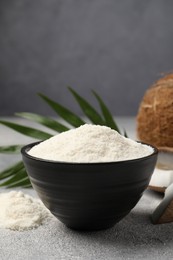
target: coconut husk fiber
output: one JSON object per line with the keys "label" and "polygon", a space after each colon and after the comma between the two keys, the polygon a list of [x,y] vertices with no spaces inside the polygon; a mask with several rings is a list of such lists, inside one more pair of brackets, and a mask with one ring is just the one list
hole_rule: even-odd
{"label": "coconut husk fiber", "polygon": [[152,144],[157,147],[161,149],[162,147],[166,147],[172,150],[173,146],[173,74],[168,74],[154,83],[146,92],[141,102],[137,116],[137,133],[139,140],[148,143]]}

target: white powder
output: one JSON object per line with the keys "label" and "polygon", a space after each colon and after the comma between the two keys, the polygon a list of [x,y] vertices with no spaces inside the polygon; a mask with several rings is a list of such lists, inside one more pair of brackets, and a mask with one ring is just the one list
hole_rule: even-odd
{"label": "white powder", "polygon": [[114,130],[108,127],[104,126],[85,124],[78,128],[67,131],[54,136],[47,140],[33,147],[28,153],[35,157],[56,161],[75,162],[104,162],[119,161],[139,158],[147,156],[153,152],[153,148],[149,146],[145,145],[124,137]]}
{"label": "white powder", "polygon": [[7,228],[13,230],[17,230],[22,231],[31,229],[40,226],[50,215],[49,211],[48,211],[38,199],[35,199],[28,195],[27,195],[20,191],[10,191],[12,192],[5,193],[1,193],[0,196],[0,227],[3,228]]}

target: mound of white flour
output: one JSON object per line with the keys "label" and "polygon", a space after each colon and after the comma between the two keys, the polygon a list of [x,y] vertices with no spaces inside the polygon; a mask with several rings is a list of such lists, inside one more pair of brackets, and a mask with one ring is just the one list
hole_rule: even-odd
{"label": "mound of white flour", "polygon": [[44,141],[30,149],[29,154],[35,157],[45,159],[56,161],[75,162],[85,162],[89,163],[94,162],[104,162],[119,161],[139,158],[147,156],[153,152],[153,148],[149,146],[145,145],[124,137],[117,132],[108,127],[104,126],[97,125],[85,124],[76,129],[72,129],[68,131],[61,133]]}
{"label": "mound of white flour", "polygon": [[5,193],[1,193],[0,196],[0,228],[7,228],[13,230],[17,230],[22,231],[38,227],[39,226],[49,217],[50,217],[50,213],[49,212],[38,199],[35,199],[28,195],[27,195],[20,191],[10,191],[12,192]]}

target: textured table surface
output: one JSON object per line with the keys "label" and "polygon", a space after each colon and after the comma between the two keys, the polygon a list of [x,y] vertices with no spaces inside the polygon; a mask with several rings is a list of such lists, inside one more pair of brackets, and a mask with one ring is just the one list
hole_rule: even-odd
{"label": "textured table surface", "polygon": [[[173,259],[173,237],[172,233],[173,227],[173,223],[158,225],[153,225],[150,220],[150,216],[163,197],[162,196],[149,190],[147,190],[134,209],[125,218],[112,228],[106,230],[94,232],[79,232],[68,229],[61,223],[57,219],[53,218],[45,225],[33,230],[21,232],[0,229],[0,260],[10,259],[17,260],[23,259],[32,260],[38,259],[43,260],[65,259],[63,260],[78,259],[94,260],[117,259]],[[0,125],[0,145],[16,143],[26,143],[31,141],[31,140],[12,131]],[[118,118],[118,121],[122,128],[126,129],[130,137],[135,138],[135,122],[133,118]],[[0,166],[1,170],[14,161],[14,157],[10,156],[0,155]],[[33,189],[25,189],[24,192],[33,196],[37,196]],[[5,192],[1,187],[0,192]]]}

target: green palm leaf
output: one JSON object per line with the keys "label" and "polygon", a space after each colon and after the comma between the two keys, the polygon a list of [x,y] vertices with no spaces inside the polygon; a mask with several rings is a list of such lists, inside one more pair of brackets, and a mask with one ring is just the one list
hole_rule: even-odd
{"label": "green palm leaf", "polygon": [[0,173],[0,180],[2,180],[13,175],[14,175],[22,169],[24,169],[24,165],[22,161],[21,161],[19,162],[18,162],[11,166],[1,172]]}
{"label": "green palm leaf", "polygon": [[8,185],[7,188],[13,188],[18,187],[27,188],[31,188],[32,186],[28,177],[24,177],[26,178],[20,179],[19,181],[13,182],[12,180],[11,184]]}
{"label": "green palm leaf", "polygon": [[68,87],[68,88],[78,103],[85,115],[89,118],[92,123],[101,125],[105,125],[105,122],[104,121],[97,111],[83,98],[75,91],[70,87]]}
{"label": "green palm leaf", "polygon": [[[0,173],[0,181],[1,179],[0,187],[4,187],[4,186],[8,188],[17,187],[21,186],[24,187],[31,187],[31,184],[28,176],[23,163],[21,160],[20,162],[19,162],[12,166]],[[4,182],[2,182],[3,179],[8,179]]]}
{"label": "green palm leaf", "polygon": [[124,137],[128,138],[128,136],[126,130],[124,128]]}
{"label": "green palm leaf", "polygon": [[23,146],[24,145],[12,145],[10,146],[0,146],[0,153],[13,154],[18,154]]}
{"label": "green palm leaf", "polygon": [[76,127],[80,127],[78,126],[82,125],[86,123],[79,117],[73,113],[69,110],[58,103],[52,100],[46,96],[40,93],[38,95],[45,101],[46,101],[51,108],[62,118],[67,122],[73,126]]}
{"label": "green palm leaf", "polygon": [[120,133],[120,131],[111,114],[107,107],[99,95],[94,91],[92,91],[94,95],[98,101],[104,117],[105,121],[105,125],[110,127]]}
{"label": "green palm leaf", "polygon": [[6,181],[0,184],[0,187],[7,186],[11,185],[13,182],[13,184],[27,178],[28,180],[28,177],[25,169],[23,168],[19,170],[19,172],[18,170],[16,174],[11,177]]}
{"label": "green palm leaf", "polygon": [[31,120],[47,127],[58,132],[63,132],[69,130],[69,128],[58,122],[49,117],[42,116],[34,113],[29,113],[23,112],[21,113],[16,113],[17,116],[30,120]]}
{"label": "green palm leaf", "polygon": [[37,129],[32,128],[21,125],[6,121],[0,120],[0,124],[2,124],[22,134],[35,138],[40,140],[44,140],[49,138],[53,135],[50,134]]}

